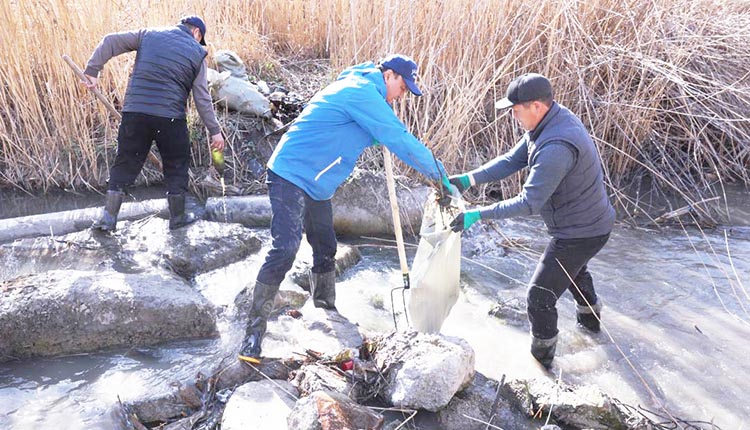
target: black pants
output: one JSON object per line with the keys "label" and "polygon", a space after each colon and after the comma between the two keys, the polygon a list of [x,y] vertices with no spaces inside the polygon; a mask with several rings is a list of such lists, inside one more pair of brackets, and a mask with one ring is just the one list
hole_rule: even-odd
{"label": "black pants", "polygon": [[604,246],[608,240],[609,234],[590,238],[570,239],[551,239],[541,258],[531,279],[527,296],[527,310],[533,336],[540,339],[550,339],[558,334],[556,301],[566,290],[570,290],[576,302],[580,305],[595,304],[597,300],[592,278],[587,269],[587,264]]}
{"label": "black pants", "polygon": [[292,266],[299,248],[304,228],[313,251],[313,262],[312,273],[325,273],[335,270],[335,258],[337,243],[333,225],[333,217],[331,200],[317,201],[310,198],[308,194],[292,183],[268,170],[267,181],[272,212],[271,230],[272,238],[272,245],[258,274],[257,280],[267,285],[278,286]]}
{"label": "black pants", "polygon": [[157,144],[162,160],[164,177],[168,192],[172,194],[177,194],[186,192],[188,188],[188,171],[190,159],[190,145],[186,120],[165,118],[140,113],[124,112],[118,134],[118,147],[115,161],[110,170],[108,185],[109,190],[120,191],[133,184],[137,176],[140,172],[153,142]]}

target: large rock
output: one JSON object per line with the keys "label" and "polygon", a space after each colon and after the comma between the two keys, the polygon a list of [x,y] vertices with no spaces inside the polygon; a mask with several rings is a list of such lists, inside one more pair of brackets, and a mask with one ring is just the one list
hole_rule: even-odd
{"label": "large rock", "polygon": [[153,270],[154,266],[165,267],[186,278],[242,260],[260,249],[261,243],[253,231],[238,224],[227,224],[199,221],[181,229],[169,231],[168,221],[158,218],[152,218],[135,222],[120,222],[116,233],[111,235],[98,233],[89,229],[61,236],[19,240],[10,244],[0,245],[0,259],[6,267],[1,274],[0,280],[7,279],[20,275],[63,268],[70,269],[88,270],[94,267],[101,269],[113,269],[121,272],[136,273]]}
{"label": "large rock", "polygon": [[274,381],[264,380],[256,382],[251,382],[238,387],[231,396],[225,408],[221,423],[222,430],[271,429],[286,429],[288,416],[295,405],[298,395],[297,389],[286,381]]}
{"label": "large rock", "polygon": [[375,360],[388,382],[383,393],[386,399],[395,406],[416,409],[425,409],[434,412],[446,406],[457,392],[468,386],[474,376],[474,351],[464,339],[434,334],[418,333],[411,331],[388,335],[377,341],[378,347],[375,353]]}
{"label": "large rock", "polygon": [[[304,397],[318,390],[328,390],[337,392],[345,395],[355,401],[363,400],[366,388],[363,384],[348,376],[334,370],[330,367],[316,362],[303,366],[295,372],[291,382],[299,391]],[[336,366],[336,363],[332,363],[331,366]]]}
{"label": "large rock", "polygon": [[116,347],[150,345],[169,340],[213,336],[216,332],[215,311],[203,296],[191,289],[185,281],[170,273],[163,271],[141,274],[129,274],[112,271],[93,272],[68,270],[48,272],[20,277],[0,284],[0,361],[8,359],[76,353]]}
{"label": "large rock", "polygon": [[543,416],[547,415],[552,406],[552,416],[557,423],[564,424],[573,428],[624,430],[628,428],[626,424],[627,417],[608,396],[603,393],[595,386],[581,386],[575,387],[565,386],[546,379],[534,379],[529,381],[523,380],[514,380],[508,384],[510,396],[514,405],[521,411],[530,415],[538,414],[541,409]]}
{"label": "large rock", "polygon": [[475,430],[484,430],[488,428],[486,423],[505,429],[527,430],[538,429],[538,424],[533,423],[531,419],[520,412],[508,401],[505,387],[500,387],[497,381],[488,379],[476,371],[474,378],[469,386],[455,395],[444,409],[437,411],[437,418],[441,428],[450,429]]}
{"label": "large rock", "polygon": [[[356,236],[394,234],[393,223],[385,178],[367,171],[357,169],[337,191],[333,198],[334,227],[337,234]],[[271,207],[267,196],[244,196],[228,198],[209,198],[206,204],[207,219],[225,222],[241,223],[250,227],[269,226],[271,217]],[[423,205],[430,191],[429,187],[421,186],[407,187],[400,183],[397,187],[397,196],[399,203],[401,224],[405,232],[418,232],[421,222]]]}
{"label": "large rock", "polygon": [[289,429],[302,430],[346,430],[350,429],[377,430],[381,428],[383,423],[383,417],[367,408],[356,403],[343,394],[330,391],[317,391],[306,397],[298,400],[287,421]]}

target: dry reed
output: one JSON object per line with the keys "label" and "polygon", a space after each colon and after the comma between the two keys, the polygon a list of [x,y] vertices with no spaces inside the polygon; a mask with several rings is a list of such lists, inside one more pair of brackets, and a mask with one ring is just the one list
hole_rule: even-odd
{"label": "dry reed", "polygon": [[[672,189],[692,202],[715,184],[736,181],[750,183],[747,166],[750,159],[750,88],[747,61],[750,56],[750,6],[745,2],[726,0],[548,0],[530,3],[516,0],[450,1],[267,0],[263,2],[230,0],[208,4],[192,0],[166,2],[107,0],[26,0],[1,3],[0,16],[5,26],[0,38],[6,48],[0,55],[0,175],[0,187],[14,187],[30,191],[54,188],[94,188],[102,186],[115,148],[116,124],[76,80],[59,57],[67,52],[82,66],[98,42],[108,32],[174,23],[181,14],[199,13],[207,20],[210,50],[233,49],[244,59],[253,74],[285,78],[281,63],[329,58],[332,73],[348,65],[401,51],[418,60],[425,96],[399,106],[405,121],[440,157],[452,173],[470,169],[510,148],[521,133],[510,118],[493,109],[493,101],[502,95],[508,82],[519,73],[534,71],[549,75],[556,90],[556,98],[581,116],[601,150],[609,185],[621,208],[637,203],[625,192],[646,174],[658,187]],[[109,62],[100,81],[105,94],[119,106],[134,56],[124,55]],[[476,196],[481,202],[493,193],[511,194],[518,190],[520,177],[482,188]],[[201,136],[200,124],[193,113],[194,135]]]}

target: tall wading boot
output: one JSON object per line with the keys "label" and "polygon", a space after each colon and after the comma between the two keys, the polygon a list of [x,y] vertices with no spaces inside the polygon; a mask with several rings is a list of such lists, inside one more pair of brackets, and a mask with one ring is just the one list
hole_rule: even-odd
{"label": "tall wading boot", "polygon": [[197,221],[197,219],[193,213],[185,213],[185,194],[181,193],[177,194],[167,193],[168,205],[170,213],[169,228],[172,230],[177,229]]}
{"label": "tall wading boot", "polygon": [[537,338],[532,335],[531,352],[532,356],[547,369],[550,368],[555,354],[557,341],[557,335],[549,339],[543,339]]}
{"label": "tall wading boot", "polygon": [[590,307],[588,305],[582,306],[577,304],[577,310],[576,314],[577,318],[577,324],[582,327],[594,333],[600,333],[600,327],[601,311],[602,307],[601,300],[599,300]]}
{"label": "tall wading boot", "polygon": [[311,271],[309,274],[310,282],[310,293],[313,299],[314,307],[332,310],[336,310],[335,303],[336,294],[335,289],[335,271],[332,271],[324,273],[315,273]]}
{"label": "tall wading boot", "polygon": [[262,338],[265,335],[268,319],[273,309],[275,297],[279,287],[265,284],[257,281],[256,282],[253,292],[253,299],[250,311],[248,325],[246,329],[246,336],[240,349],[238,356],[239,360],[255,364],[260,364]]}
{"label": "tall wading boot", "polygon": [[116,230],[117,219],[124,196],[124,192],[120,191],[115,191],[109,190],[106,195],[105,204],[100,219],[91,224],[93,229],[105,232],[111,232]]}

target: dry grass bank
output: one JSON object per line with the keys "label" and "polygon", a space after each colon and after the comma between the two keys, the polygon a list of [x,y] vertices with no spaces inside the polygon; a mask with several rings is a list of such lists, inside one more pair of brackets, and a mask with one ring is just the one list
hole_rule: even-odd
{"label": "dry grass bank", "polygon": [[[559,100],[580,115],[595,137],[603,156],[612,191],[618,194],[647,172],[661,185],[693,196],[715,182],[738,180],[749,184],[750,136],[750,4],[742,0],[548,0],[530,3],[516,0],[448,1],[283,0],[202,2],[191,0],[165,2],[108,0],[26,0],[1,3],[0,18],[5,25],[0,38],[6,48],[0,54],[0,185],[28,189],[97,187],[103,184],[113,153],[117,126],[102,107],[80,86],[60,57],[65,52],[82,65],[103,35],[113,31],[168,24],[187,12],[199,13],[207,20],[210,50],[231,49],[239,53],[255,73],[280,76],[280,58],[330,58],[334,70],[395,51],[410,54],[420,63],[421,81],[427,92],[421,99],[411,98],[403,110],[411,129],[425,140],[453,172],[471,168],[509,148],[520,133],[509,119],[491,108],[514,75],[533,70],[550,76]],[[124,92],[133,55],[124,55],[109,63],[100,81],[108,97],[117,102]],[[508,182],[501,191],[514,192],[518,184]]]}

